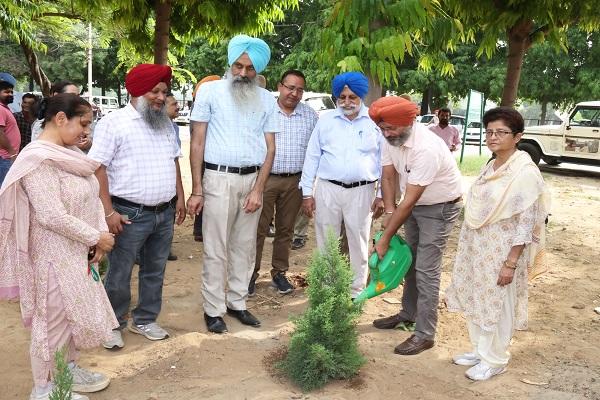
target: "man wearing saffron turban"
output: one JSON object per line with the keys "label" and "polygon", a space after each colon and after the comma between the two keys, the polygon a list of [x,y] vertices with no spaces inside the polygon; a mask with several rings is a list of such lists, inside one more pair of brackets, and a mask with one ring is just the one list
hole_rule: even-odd
{"label": "man wearing saffron turban", "polygon": [[[413,262],[405,278],[401,312],[392,316],[375,320],[374,326],[381,329],[393,329],[403,323],[416,322],[414,334],[395,348],[395,353],[402,355],[416,354],[433,347],[437,322],[437,311],[441,270],[441,259],[450,233],[462,207],[461,177],[457,165],[444,141],[428,129],[414,121],[418,112],[416,104],[403,98],[391,96],[382,98],[374,102],[369,109],[370,118],[378,125],[386,140],[382,150],[382,187],[386,218],[383,224],[385,228],[383,235],[374,248],[381,259],[387,251],[391,237],[404,225],[406,242],[412,247]],[[400,190],[403,195],[402,201],[396,207],[395,200],[395,188],[398,177]]]}
{"label": "man wearing saffron turban", "polygon": [[275,133],[279,131],[276,99],[266,90],[257,85],[256,76],[266,68],[270,57],[270,49],[264,41],[244,35],[238,35],[231,39],[228,46],[228,60],[230,65],[225,79],[205,83],[197,94],[191,115],[192,127],[190,160],[192,177],[192,192],[187,202],[190,215],[197,215],[203,211],[202,229],[204,233],[202,285],[204,316],[208,331],[221,334],[229,330],[222,317],[227,313],[243,324],[254,327],[260,326],[260,321],[247,310],[246,303],[248,288],[254,268],[258,224],[261,213],[263,192],[275,156]]}
{"label": "man wearing saffron turban", "polygon": [[362,100],[368,92],[368,79],[362,74],[354,71],[337,75],[332,82],[332,91],[337,100],[337,110],[321,116],[314,129],[308,144],[300,184],[303,196],[303,210],[308,217],[315,216],[315,229],[318,248],[324,248],[327,232],[330,228],[339,237],[343,221],[348,241],[349,255],[354,275],[351,290],[352,298],[356,297],[364,288],[367,282],[368,268],[367,262],[371,220],[378,217],[383,210],[381,198],[376,197],[375,183],[380,177],[380,152],[382,140],[380,132],[368,115],[368,110]]}
{"label": "man wearing saffron turban", "polygon": [[100,185],[100,194],[109,230],[116,235],[113,250],[109,255],[110,266],[105,279],[105,288],[120,326],[103,346],[109,349],[124,347],[121,330],[128,326],[127,318],[131,302],[130,284],[133,265],[139,252],[139,297],[137,306],[131,311],[132,321],[128,327],[131,332],[145,336],[148,340],[160,340],[168,337],[168,333],[158,325],[157,320],[161,307],[164,272],[173,236],[174,220],[180,225],[185,217],[185,204],[178,159],[181,154],[173,126],[166,110],[165,103],[171,79],[171,68],[165,65],[141,64],[130,70],[125,79],[125,85],[131,96],[131,101],[126,107],[108,114],[99,121],[95,129],[93,144],[88,156],[102,164],[96,173]]}

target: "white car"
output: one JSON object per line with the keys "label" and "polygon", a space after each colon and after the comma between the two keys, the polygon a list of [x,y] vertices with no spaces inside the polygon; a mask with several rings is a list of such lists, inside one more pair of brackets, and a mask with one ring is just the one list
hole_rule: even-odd
{"label": "white car", "polygon": [[190,123],[190,111],[188,108],[184,108],[179,111],[178,116],[173,121],[179,125],[189,125]]}
{"label": "white car", "polygon": [[[301,101],[308,105],[320,115],[331,110],[337,108],[330,94],[325,93],[305,92],[304,91]],[[277,99],[279,95],[279,92],[271,92],[273,96]]]}
{"label": "white car", "polygon": [[[465,145],[479,145],[481,135],[483,140],[481,141],[482,145],[485,145],[486,139],[484,133],[483,135],[482,123],[474,121],[469,123],[467,130],[465,140]],[[463,134],[461,130],[461,139]]]}

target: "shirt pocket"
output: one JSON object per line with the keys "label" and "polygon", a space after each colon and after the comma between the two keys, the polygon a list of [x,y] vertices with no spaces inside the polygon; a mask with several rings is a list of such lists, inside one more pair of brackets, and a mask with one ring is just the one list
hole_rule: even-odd
{"label": "shirt pocket", "polygon": [[252,131],[256,132],[256,134],[263,134],[263,128],[265,121],[266,113],[261,111],[259,112],[250,112],[246,114],[247,127]]}
{"label": "shirt pocket", "polygon": [[362,131],[359,135],[359,151],[364,154],[376,154],[379,149],[379,143],[377,135],[377,131],[373,130],[368,130],[366,131]]}

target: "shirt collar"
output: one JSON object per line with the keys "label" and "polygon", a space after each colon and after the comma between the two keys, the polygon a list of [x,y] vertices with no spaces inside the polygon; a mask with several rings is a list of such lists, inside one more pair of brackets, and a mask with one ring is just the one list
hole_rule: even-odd
{"label": "shirt collar", "polygon": [[358,114],[354,120],[350,121],[341,111],[337,106],[334,112],[336,113],[335,117],[347,120],[351,122],[358,120],[362,118],[370,118],[368,112],[368,106],[367,108],[361,100],[361,107]]}
{"label": "shirt collar", "polygon": [[140,113],[134,108],[131,102],[127,104],[127,105],[124,109],[130,119],[141,119],[142,117]]}
{"label": "shirt collar", "polygon": [[279,112],[282,114],[289,117],[296,115],[302,116],[305,114],[307,106],[301,102],[299,102],[291,114],[287,114],[286,112],[282,110],[278,102]]}

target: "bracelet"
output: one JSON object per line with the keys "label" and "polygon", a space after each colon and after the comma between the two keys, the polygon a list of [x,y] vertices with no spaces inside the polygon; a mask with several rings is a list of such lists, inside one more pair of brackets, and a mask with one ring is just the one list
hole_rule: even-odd
{"label": "bracelet", "polygon": [[105,216],[105,220],[107,218],[109,218],[114,215],[116,211],[114,209],[112,212]]}
{"label": "bracelet", "polygon": [[9,156],[9,158],[14,158],[18,156],[18,153],[16,153],[14,154]]}
{"label": "bracelet", "polygon": [[513,262],[506,260],[503,262],[503,266],[510,269],[514,269],[513,270],[517,268],[516,262]]}
{"label": "bracelet", "polygon": [[192,193],[189,195],[194,196],[204,197],[203,194],[196,193]]}
{"label": "bracelet", "polygon": [[393,214],[394,211],[385,211],[385,214],[389,214],[387,215],[392,214]]}

